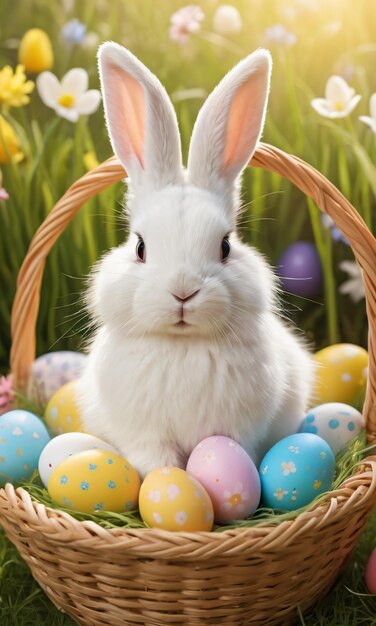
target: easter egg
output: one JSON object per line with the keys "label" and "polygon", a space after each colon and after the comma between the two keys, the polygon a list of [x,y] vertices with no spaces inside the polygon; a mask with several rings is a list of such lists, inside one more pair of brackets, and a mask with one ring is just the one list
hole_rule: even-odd
{"label": "easter egg", "polygon": [[140,479],[137,472],[126,459],[113,452],[97,449],[92,449],[76,453],[67,457],[53,470],[48,481],[48,491],[53,501],[60,505],[80,512],[89,513],[104,510],[118,512],[136,509],[140,486]]}
{"label": "easter egg", "polygon": [[79,432],[63,433],[55,437],[47,443],[42,452],[39,459],[38,468],[41,480],[47,488],[49,478],[54,469],[67,457],[82,451],[93,449],[98,449],[110,451],[118,454],[118,451],[109,444],[95,436]]}
{"label": "easter egg", "polygon": [[209,495],[197,480],[182,469],[175,467],[163,467],[152,471],[146,477],[141,487],[139,499],[139,507],[141,516],[144,522],[150,527],[160,528],[171,531],[211,531],[213,524],[213,507]]}
{"label": "easter egg", "polygon": [[46,408],[44,418],[47,425],[53,435],[60,434],[64,432],[80,431],[84,430],[80,420],[78,403],[77,402],[75,392],[76,381],[72,381],[59,389],[51,398]]}
{"label": "easter egg", "polygon": [[7,482],[15,482],[29,479],[38,465],[38,459],[43,449],[50,439],[48,432],[41,419],[32,413],[21,410],[14,410],[4,414],[0,419],[0,485],[4,485]]}
{"label": "easter egg", "polygon": [[80,377],[82,372],[86,357],[84,354],[72,351],[60,351],[45,354],[37,358],[32,365],[30,381],[29,382],[28,397],[32,398],[43,407],[57,391],[65,384]]}
{"label": "easter egg", "polygon": [[367,563],[365,573],[365,579],[368,590],[373,594],[376,594],[376,547],[371,554]]}
{"label": "easter egg", "polygon": [[251,515],[256,509],[259,503],[261,491],[259,474],[253,462],[245,450],[231,438],[224,436],[213,436],[205,439],[196,446],[190,455],[187,466],[187,471],[195,477],[203,486],[208,493],[213,503],[215,521],[223,524],[238,519],[243,519]]}
{"label": "easter egg", "polygon": [[320,404],[331,402],[339,402],[353,405],[360,402],[364,393],[367,381],[368,369],[368,354],[366,350],[361,347],[350,344],[336,344],[321,350],[314,355],[314,360],[317,365],[316,378],[316,383],[314,393],[314,399],[315,403]]}
{"label": "easter egg", "polygon": [[306,241],[298,241],[287,248],[278,261],[278,272],[282,283],[285,290],[293,294],[301,296],[310,297],[316,296],[321,292],[322,284],[322,272],[320,258],[314,244]]}
{"label": "easter egg", "polygon": [[335,459],[334,454],[327,442],[317,435],[308,433],[299,433],[287,437],[278,442],[268,451],[260,465],[260,472],[262,500],[266,507],[291,511],[297,509],[310,503],[318,494],[330,490],[335,471]]}
{"label": "easter egg", "polygon": [[351,406],[343,403],[335,403],[334,402],[320,405],[310,410],[303,420],[299,432],[303,432],[316,434],[324,439],[328,443],[335,454],[342,450],[351,439],[359,434],[364,426],[364,420],[361,413]]}

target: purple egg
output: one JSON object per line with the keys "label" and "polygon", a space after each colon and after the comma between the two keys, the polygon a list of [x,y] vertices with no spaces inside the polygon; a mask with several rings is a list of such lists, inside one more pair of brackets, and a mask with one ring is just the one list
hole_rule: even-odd
{"label": "purple egg", "polygon": [[296,295],[310,297],[316,296],[321,292],[322,286],[322,272],[320,260],[318,253],[314,244],[309,242],[299,241],[289,246],[284,252],[280,258],[278,264],[278,273],[281,279],[282,284],[285,290]]}

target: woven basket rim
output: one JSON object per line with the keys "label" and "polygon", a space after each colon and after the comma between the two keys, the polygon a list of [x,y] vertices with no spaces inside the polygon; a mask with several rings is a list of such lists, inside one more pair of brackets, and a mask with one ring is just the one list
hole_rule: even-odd
{"label": "woven basket rim", "polygon": [[283,536],[287,540],[305,529],[307,524],[319,526],[329,519],[333,521],[334,516],[343,515],[370,500],[376,505],[376,454],[357,462],[354,472],[335,490],[327,493],[309,508],[290,520],[272,523],[261,523],[256,526],[233,528],[219,532],[207,531],[186,532],[182,531],[171,531],[155,528],[131,528],[127,527],[105,528],[92,520],[78,520],[67,512],[46,506],[31,497],[27,490],[21,487],[16,488],[9,482],[0,491],[0,511],[11,509],[28,524],[48,532],[49,537],[55,536],[58,543],[75,542],[83,548],[87,542],[95,541],[96,548],[101,546],[106,549],[112,545],[118,547],[122,541],[131,542],[134,550],[138,553],[145,542],[149,551],[151,544],[157,543],[162,557],[163,551],[184,546],[196,547],[209,544],[213,550],[218,547],[221,557],[225,557],[224,543],[229,542],[227,550],[230,556],[239,544],[239,540],[247,540],[252,544],[254,549],[260,548],[260,543],[267,542],[268,548],[274,540],[279,542]]}

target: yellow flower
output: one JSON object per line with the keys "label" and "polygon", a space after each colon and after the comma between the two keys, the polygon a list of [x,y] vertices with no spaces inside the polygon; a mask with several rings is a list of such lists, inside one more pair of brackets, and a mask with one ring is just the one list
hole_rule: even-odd
{"label": "yellow flower", "polygon": [[25,66],[26,70],[32,73],[37,73],[48,70],[52,67],[54,60],[52,46],[50,39],[46,32],[38,28],[34,28],[27,31],[22,38],[19,47],[19,61]]}
{"label": "yellow flower", "polygon": [[84,164],[87,171],[90,171],[96,168],[99,164],[99,163],[95,154],[94,151],[89,151],[84,154],[83,159]]}
{"label": "yellow flower", "polygon": [[18,107],[29,103],[30,97],[27,95],[31,93],[34,88],[34,83],[26,78],[23,65],[18,65],[15,71],[7,64],[0,72],[0,105],[4,105],[7,107]]}
{"label": "yellow flower", "polygon": [[11,125],[0,115],[0,163],[2,165],[11,163],[12,161],[16,163],[22,160],[25,157],[20,148],[20,142]]}

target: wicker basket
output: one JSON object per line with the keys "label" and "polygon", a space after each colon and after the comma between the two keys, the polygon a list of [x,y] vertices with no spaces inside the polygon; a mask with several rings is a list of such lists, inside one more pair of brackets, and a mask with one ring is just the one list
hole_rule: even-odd
{"label": "wicker basket", "polygon": [[[369,456],[342,486],[293,520],[275,526],[267,525],[218,533],[174,533],[152,529],[104,529],[91,521],[80,522],[64,512],[50,509],[32,500],[25,490],[8,485],[0,491],[0,522],[9,537],[29,565],[33,575],[54,603],[82,624],[97,626],[118,626],[131,625],[164,626],[168,624],[194,626],[227,624],[231,626],[293,624],[298,607],[305,612],[328,592],[355,546],[376,501],[376,456]],[[125,173],[116,158],[112,158],[76,182],[58,203],[35,235],[19,275],[12,316],[12,337],[11,367],[18,388],[25,391],[31,363],[35,357],[35,330],[42,276],[46,257],[53,244],[84,202],[110,184],[123,178]],[[365,407],[368,441],[376,442],[376,241],[357,212],[332,184],[306,163],[268,145],[260,145],[251,164],[282,175],[315,200],[320,209],[331,216],[351,244],[364,277],[369,325],[369,378]]]}

